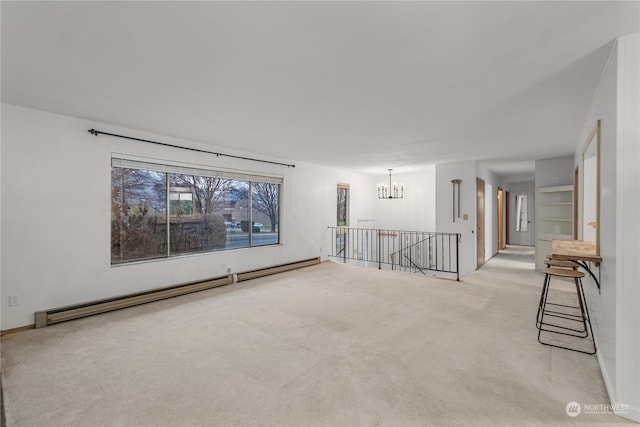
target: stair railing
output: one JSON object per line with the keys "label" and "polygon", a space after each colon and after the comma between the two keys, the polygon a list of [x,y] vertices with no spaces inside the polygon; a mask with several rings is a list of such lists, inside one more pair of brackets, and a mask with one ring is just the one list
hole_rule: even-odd
{"label": "stair railing", "polygon": [[459,247],[461,235],[457,233],[450,233],[359,228],[351,227],[330,227],[332,239],[330,257],[342,262],[352,261],[367,266],[376,266],[380,269],[387,265],[393,270],[416,272],[427,274],[427,272],[453,274],[459,282]]}

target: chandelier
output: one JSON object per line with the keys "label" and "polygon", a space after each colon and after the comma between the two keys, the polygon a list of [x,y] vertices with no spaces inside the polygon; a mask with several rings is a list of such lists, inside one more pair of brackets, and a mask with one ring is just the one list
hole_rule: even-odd
{"label": "chandelier", "polygon": [[389,185],[382,183],[377,185],[378,199],[398,199],[403,198],[404,185],[401,182],[400,185],[396,184],[395,181],[392,185],[391,177],[391,173],[393,169],[388,169],[389,173]]}

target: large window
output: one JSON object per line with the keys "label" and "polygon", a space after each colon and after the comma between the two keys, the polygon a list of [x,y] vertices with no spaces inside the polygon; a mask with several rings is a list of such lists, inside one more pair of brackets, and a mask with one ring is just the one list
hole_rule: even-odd
{"label": "large window", "polygon": [[115,158],[112,161],[111,199],[112,203],[111,260],[113,264],[195,253],[275,244],[279,244],[279,206],[281,178],[170,166]]}

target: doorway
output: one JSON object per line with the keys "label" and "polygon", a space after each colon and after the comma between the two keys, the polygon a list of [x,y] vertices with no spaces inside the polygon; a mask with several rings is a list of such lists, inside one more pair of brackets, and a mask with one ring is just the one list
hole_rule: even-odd
{"label": "doorway", "polygon": [[516,191],[511,191],[509,203],[509,214],[510,220],[507,225],[509,228],[509,244],[523,246],[534,246],[534,238],[535,234],[534,229],[535,223],[534,219],[535,211],[535,207],[534,192],[530,190],[518,190]]}
{"label": "doorway", "polygon": [[477,197],[477,221],[476,225],[477,239],[477,268],[480,268],[485,262],[485,234],[484,230],[485,218],[485,182],[482,178],[477,178],[477,189],[476,193]]}
{"label": "doorway", "polygon": [[504,210],[505,194],[504,190],[500,187],[498,187],[498,210],[497,208],[498,216],[498,250],[503,250],[506,248],[505,231],[504,223],[505,217]]}
{"label": "doorway", "polygon": [[579,199],[578,197],[580,188],[579,187],[579,165],[576,166],[574,173],[574,193],[573,200],[574,198],[573,207],[573,239],[578,240],[578,219]]}

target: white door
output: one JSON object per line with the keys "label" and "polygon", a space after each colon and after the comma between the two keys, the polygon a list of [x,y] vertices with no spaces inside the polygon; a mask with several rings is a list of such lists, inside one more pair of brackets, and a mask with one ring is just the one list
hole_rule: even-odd
{"label": "white door", "polygon": [[534,246],[534,238],[535,234],[534,225],[535,203],[533,191],[525,191],[517,190],[510,192],[509,209],[509,231],[510,243],[514,245],[530,246]]}

